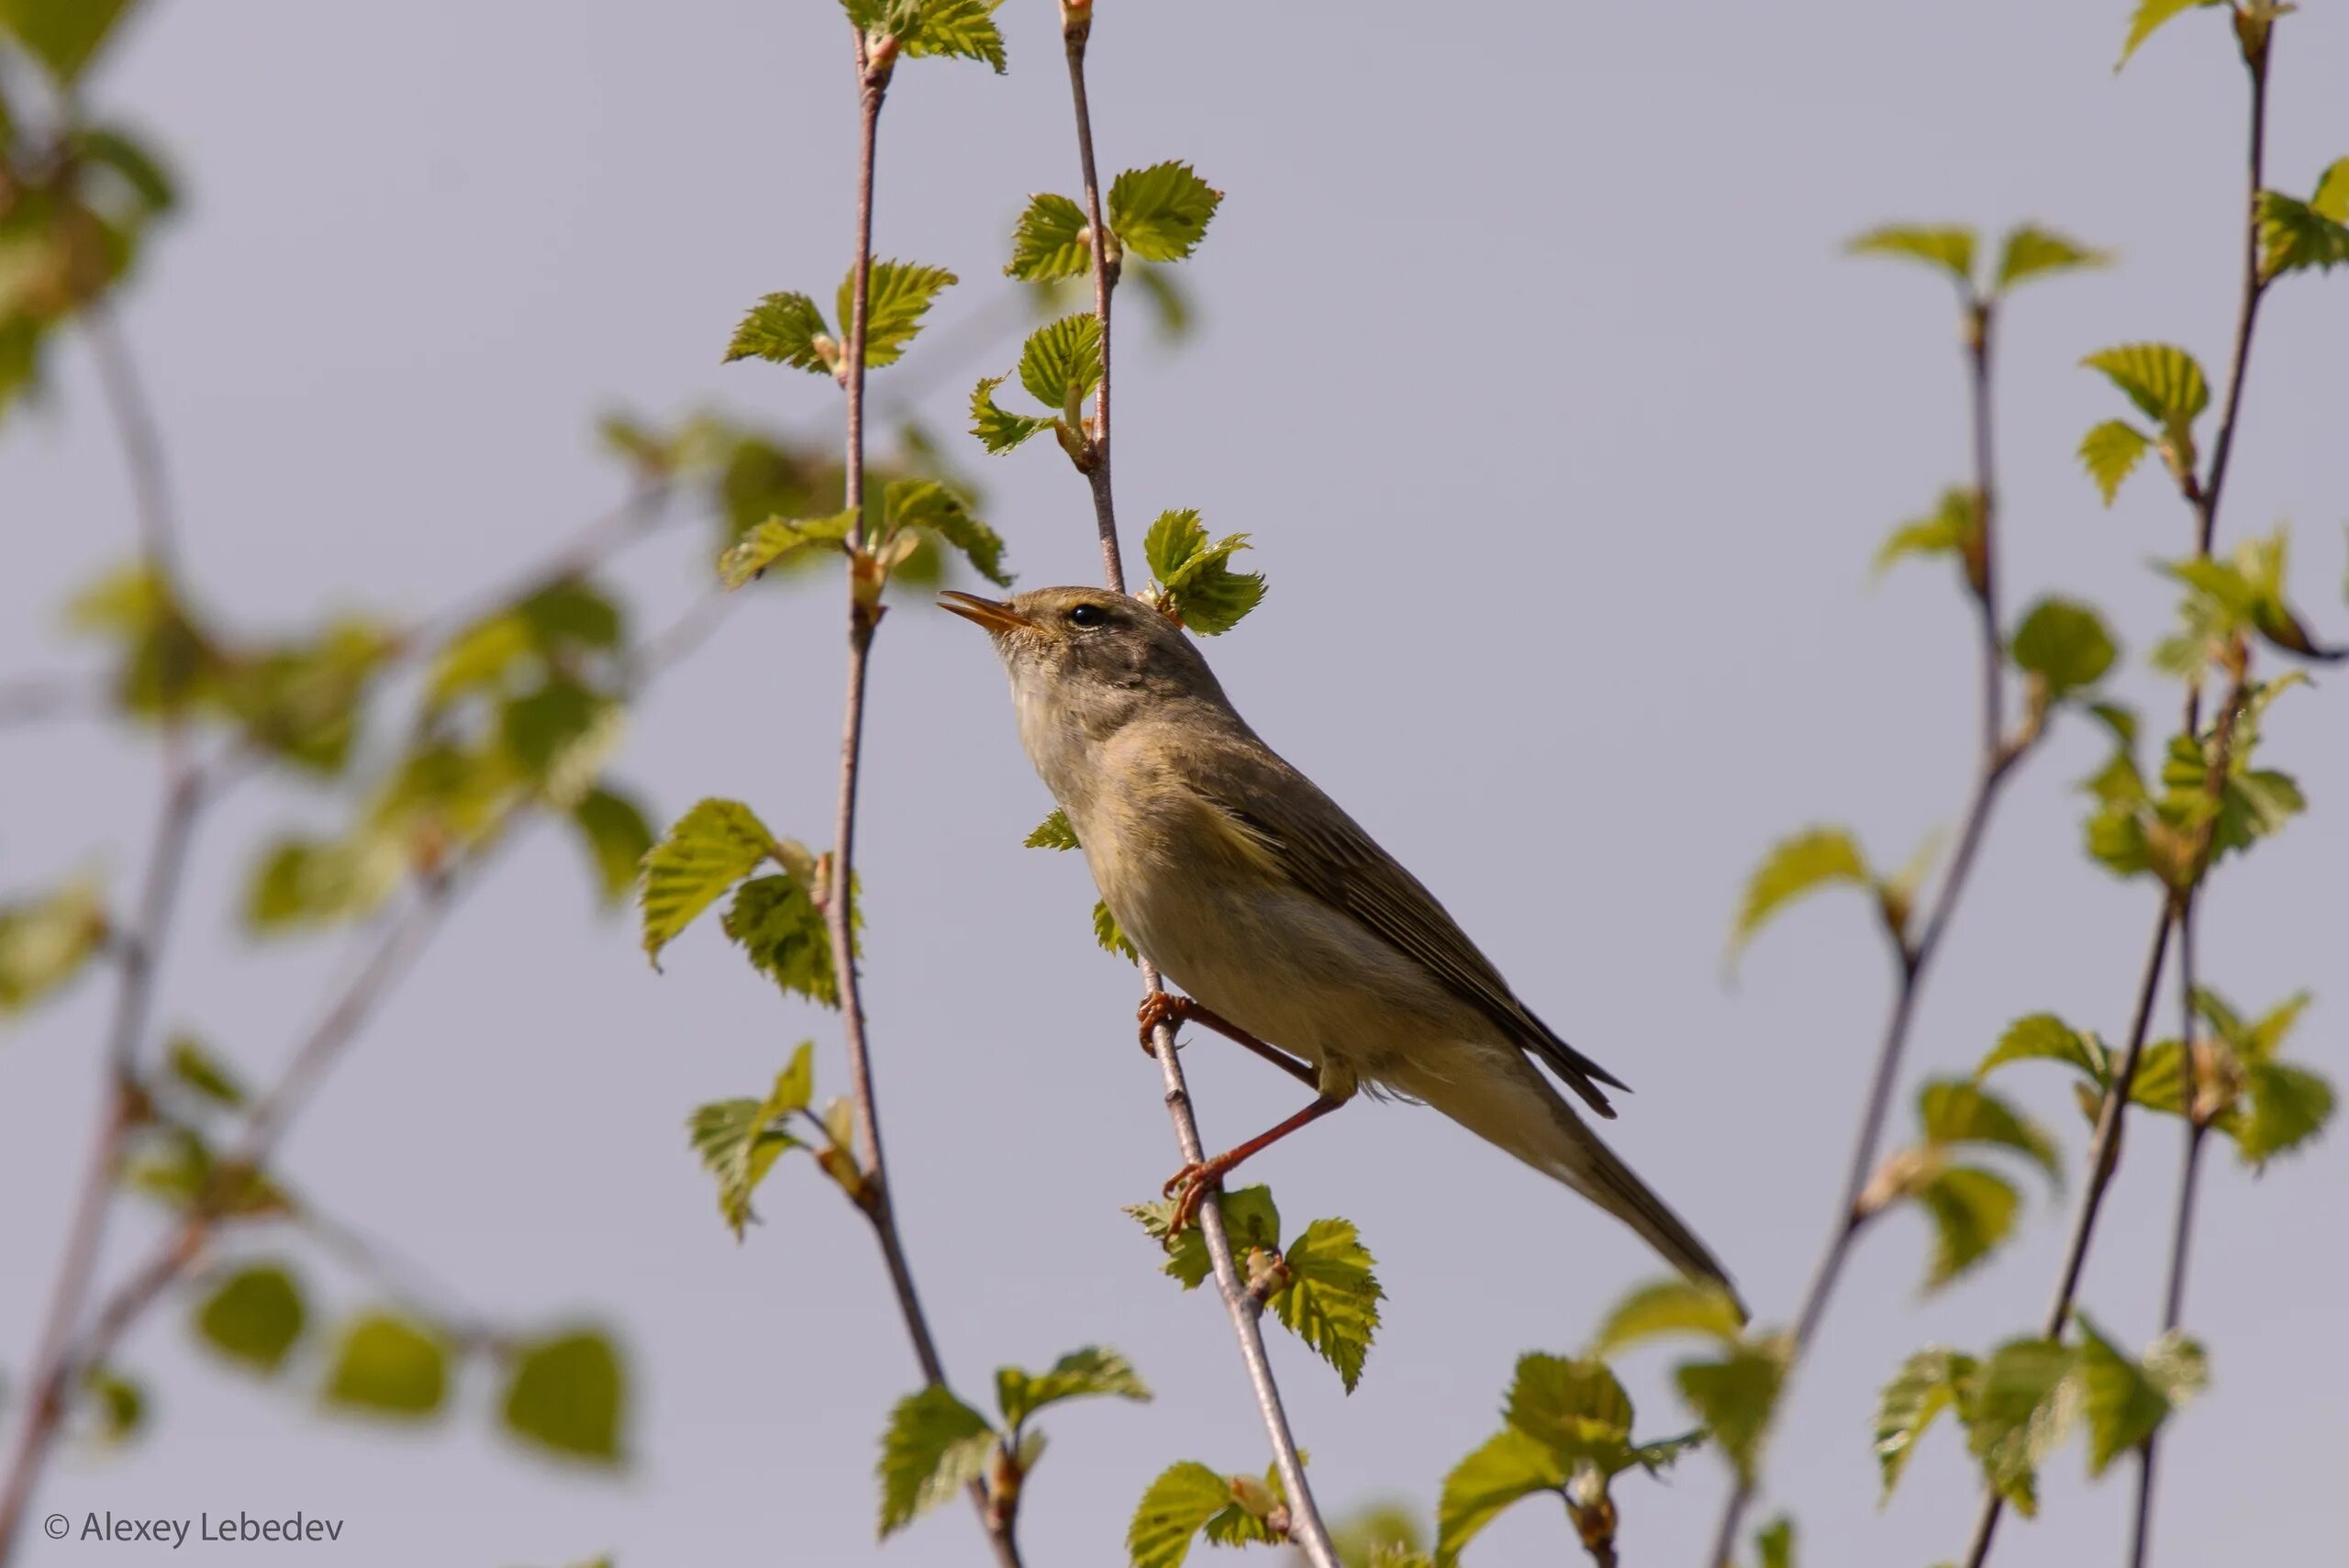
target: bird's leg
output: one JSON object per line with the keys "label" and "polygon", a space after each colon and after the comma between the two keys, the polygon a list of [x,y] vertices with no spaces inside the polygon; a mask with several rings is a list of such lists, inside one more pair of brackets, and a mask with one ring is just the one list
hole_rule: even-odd
{"label": "bird's leg", "polygon": [[1256,1137],[1205,1161],[1189,1164],[1164,1184],[1162,1193],[1177,1200],[1170,1223],[1170,1234],[1180,1232],[1192,1222],[1208,1189],[1219,1188],[1223,1176],[1248,1158],[1346,1104],[1347,1100],[1323,1093],[1299,1112]]}
{"label": "bird's leg", "polygon": [[1155,1056],[1154,1032],[1163,1024],[1176,1028],[1185,1022],[1197,1022],[1222,1034],[1307,1084],[1318,1087],[1318,1076],[1313,1068],[1293,1055],[1233,1025],[1192,998],[1155,989],[1145,995],[1137,1011],[1141,1044],[1145,1054]]}

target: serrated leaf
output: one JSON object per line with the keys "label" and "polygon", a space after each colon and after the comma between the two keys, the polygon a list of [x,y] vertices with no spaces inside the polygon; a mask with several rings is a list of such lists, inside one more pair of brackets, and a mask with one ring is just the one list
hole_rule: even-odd
{"label": "serrated leaf", "polygon": [[266,1375],[277,1371],[300,1338],[307,1318],[302,1290],[285,1265],[263,1262],[245,1267],[221,1280],[196,1308],[194,1322],[198,1335],[216,1351],[248,1368]]}
{"label": "serrated leaf", "polygon": [[437,1413],[446,1399],[449,1359],[446,1344],[437,1332],[417,1322],[384,1312],[369,1312],[355,1318],[343,1331],[322,1396],[328,1406],[398,1418],[421,1418]]}
{"label": "serrated leaf", "polygon": [[1086,1347],[1061,1357],[1048,1372],[1034,1374],[1015,1367],[998,1368],[996,1378],[998,1406],[1007,1429],[1016,1428],[1038,1410],[1069,1399],[1090,1396],[1114,1396],[1136,1402],[1148,1402],[1153,1396],[1128,1361],[1117,1351],[1098,1347]]}
{"label": "serrated leaf", "polygon": [[1562,1491],[1568,1477],[1566,1469],[1548,1445],[1512,1427],[1499,1431],[1456,1464],[1444,1479],[1437,1506],[1438,1539],[1435,1560],[1438,1568],[1453,1568],[1467,1544],[1501,1512],[1522,1498],[1544,1491]]}
{"label": "serrated leaf", "polygon": [[1145,1491],[1130,1523],[1126,1544],[1131,1568],[1181,1568],[1193,1540],[1213,1517],[1223,1511],[1231,1502],[1230,1485],[1224,1476],[1197,1462],[1182,1462],[1172,1466],[1156,1477]]}
{"label": "serrated leaf", "polygon": [[1036,435],[1053,428],[1055,419],[1020,415],[1003,410],[994,400],[993,390],[1008,378],[1000,376],[982,379],[974,388],[971,402],[972,431],[989,453],[998,454],[1015,449]]}
{"label": "serrated leaf", "polygon": [[728,588],[740,588],[780,562],[812,550],[839,549],[854,527],[856,513],[845,511],[822,517],[795,519],[774,518],[755,525],[722,553],[718,563],[720,578]]}
{"label": "serrated leaf", "polygon": [[805,1145],[782,1126],[790,1115],[806,1109],[813,1097],[813,1042],[803,1040],[763,1102],[743,1098],[707,1104],[696,1108],[688,1123],[691,1144],[718,1182],[720,1214],[740,1240],[746,1225],[755,1218],[750,1199],[782,1153]]}
{"label": "serrated leaf", "polygon": [[2054,1140],[2002,1097],[1965,1079],[1939,1079],[1927,1083],[1920,1091],[1919,1114],[1924,1137],[1936,1144],[1985,1144],[2009,1149],[2025,1156],[2044,1172],[2052,1184],[2061,1186],[2061,1165]]}
{"label": "serrated leaf", "polygon": [[2170,344],[2142,342],[2113,347],[2087,356],[2081,364],[2100,372],[2144,414],[2171,430],[2179,430],[2207,409],[2209,386],[2199,361],[2184,350]]}
{"label": "serrated leaf", "polygon": [[[942,291],[960,280],[946,269],[876,258],[870,264],[864,358],[867,368],[880,368],[896,362],[919,330],[922,318]],[[836,309],[844,332],[850,331],[854,277],[852,269],[837,290]],[[929,9],[937,6],[941,0],[930,0]]]}
{"label": "serrated leaf", "polygon": [[1881,1499],[1888,1501],[1920,1439],[1943,1411],[1956,1408],[1979,1368],[1975,1357],[1937,1346],[1912,1354],[1879,1394],[1875,1423],[1875,1446],[1882,1479]]}
{"label": "serrated leaf", "polygon": [[1987,1482],[2027,1518],[2037,1512],[2036,1472],[2061,1440],[2076,1413],[2077,1396],[2072,1373],[2076,1358],[2070,1348],[2046,1340],[2021,1339],[2000,1345],[1981,1365],[1960,1411],[1968,1431],[1969,1449],[1981,1465]]}
{"label": "serrated leaf", "polygon": [[[1178,1234],[1171,1233],[1174,1201],[1163,1200],[1125,1207],[1125,1211],[1168,1251],[1162,1271],[1180,1282],[1186,1290],[1195,1289],[1211,1274],[1213,1266],[1199,1229],[1193,1225]],[[1279,1214],[1268,1186],[1261,1184],[1208,1196],[1219,1208],[1235,1258],[1244,1261],[1249,1250],[1278,1251]]]}
{"label": "serrated leaf", "polygon": [[2054,1014],[2041,1013],[2016,1019],[1975,1071],[1977,1081],[2002,1065],[2024,1060],[2054,1060],[2072,1066],[2099,1086],[2110,1081],[2110,1070],[2104,1047],[2094,1037],[2076,1031]]}
{"label": "serrated leaf", "polygon": [[895,480],[886,486],[886,512],[892,528],[911,528],[929,532],[960,553],[978,573],[999,587],[1009,587],[1013,578],[1001,567],[1005,542],[992,528],[970,513],[962,495],[933,479]]}
{"label": "serrated leaf", "polygon": [[1742,1482],[1751,1485],[1785,1374],[1785,1357],[1779,1342],[1737,1342],[1720,1361],[1687,1362],[1675,1368],[1675,1380],[1684,1399],[1703,1421]]}
{"label": "serrated leaf", "polygon": [[72,982],[106,939],[109,927],[95,882],[79,878],[50,893],[0,906],[0,1018],[24,1011]]}
{"label": "serrated leaf", "polygon": [[1562,1466],[1570,1470],[1588,1464],[1609,1477],[1634,1463],[1631,1443],[1633,1407],[1619,1380],[1604,1362],[1595,1358],[1578,1360],[1531,1352],[1519,1358],[1503,1411],[1509,1427],[1550,1446]]}
{"label": "serrated leaf", "polygon": [[1201,241],[1223,195],[1207,184],[1187,163],[1174,161],[1120,173],[1114,181],[1107,201],[1106,221],[1127,250],[1152,261],[1174,261],[1187,258]]}
{"label": "serrated leaf", "polygon": [[1873,561],[1873,571],[1881,573],[1904,558],[1948,554],[1965,558],[1979,533],[1978,510],[1973,491],[1959,486],[1945,490],[1934,512],[1902,523],[1887,539]]}
{"label": "serrated leaf", "polygon": [[1008,68],[1004,40],[992,17],[1002,0],[922,0],[914,26],[901,37],[904,50],[909,57],[945,57],[974,60],[988,63],[998,75]]}
{"label": "serrated leaf", "polygon": [[2113,506],[2119,489],[2152,446],[2152,439],[2123,420],[2107,420],[2091,428],[2083,438],[2078,452],[2079,460],[2096,484],[2106,506]]}
{"label": "serrated leaf", "polygon": [[932,1385],[900,1400],[893,1409],[884,1438],[877,1473],[881,1487],[880,1535],[885,1539],[984,1474],[996,1435],[985,1418],[942,1386]]}
{"label": "serrated leaf", "polygon": [[2311,205],[2274,191],[2262,191],[2259,197],[2258,217],[2261,250],[2260,276],[2270,281],[2290,272],[2309,270],[2328,271],[2334,265],[2349,263],[2349,227],[2321,213]]}
{"label": "serrated leaf", "polygon": [[1627,1347],[1668,1334],[1691,1333],[1729,1345],[1738,1341],[1743,1324],[1734,1297],[1718,1284],[1671,1277],[1633,1289],[1618,1303],[1595,1334],[1590,1353],[1602,1357]]}
{"label": "serrated leaf", "polygon": [[1360,1242],[1355,1225],[1341,1218],[1315,1219],[1283,1252],[1289,1281],[1266,1302],[1278,1319],[1337,1370],[1348,1394],[1355,1390],[1378,1323],[1383,1291],[1373,1270],[1375,1260]]}
{"label": "serrated leaf", "polygon": [[616,905],[626,899],[635,887],[642,858],[653,845],[653,834],[640,806],[631,797],[600,786],[587,791],[567,813],[596,871],[598,892],[606,904]]}
{"label": "serrated leaf", "polygon": [[1163,512],[1145,535],[1144,550],[1158,585],[1153,600],[1180,624],[1202,635],[1219,635],[1229,630],[1262,602],[1267,587],[1262,574],[1233,572],[1228,563],[1237,551],[1249,547],[1247,534],[1233,534],[1211,542],[1196,509]]}
{"label": "serrated leaf", "polygon": [[[754,877],[741,884],[720,922],[726,937],[743,949],[752,965],[786,993],[799,995],[826,1007],[839,1006],[838,977],[829,932],[823,911],[798,879],[784,873]],[[852,930],[860,922],[852,909]]]}
{"label": "serrated leaf", "polygon": [[1944,1168],[1915,1187],[1912,1195],[1932,1219],[1935,1233],[1935,1250],[1923,1287],[1928,1293],[1938,1290],[1980,1262],[2012,1234],[2021,1199],[2013,1186],[1998,1173],[1977,1167],[1961,1165]]}
{"label": "serrated leaf", "polygon": [[2015,632],[2010,651],[2019,668],[2042,679],[2050,698],[2059,698],[2099,681],[2112,666],[2118,651],[2099,615],[2089,606],[2058,597],[2048,597],[2036,603]]}
{"label": "serrated leaf", "polygon": [[1962,289],[1970,287],[1974,270],[1975,235],[1971,228],[1956,226],[1915,226],[1893,225],[1867,231],[1846,243],[1847,253],[1854,255],[1877,255],[1913,260],[1941,269],[1953,277]]}
{"label": "serrated leaf", "polygon": [[2139,0],[2121,56],[2115,66],[2116,72],[2123,67],[2141,45],[2163,26],[2188,9],[2218,5],[2221,0]]}
{"label": "serrated leaf", "polygon": [[642,946],[656,966],[660,951],[712,903],[770,856],[779,853],[778,842],[750,808],[740,802],[709,797],[696,804],[643,858],[643,877],[639,900],[642,919]]}
{"label": "serrated leaf", "polygon": [[2027,280],[2065,271],[2110,265],[2110,253],[2086,247],[2062,235],[2038,226],[2026,224],[2009,230],[2003,240],[1996,282],[1998,292],[2005,293]]}
{"label": "serrated leaf", "polygon": [[1063,809],[1056,807],[1023,841],[1025,847],[1063,851],[1075,850],[1081,847],[1072,826]]}
{"label": "serrated leaf", "polygon": [[1102,373],[1098,317],[1088,312],[1069,315],[1038,328],[1025,340],[1018,372],[1023,387],[1044,406],[1069,414],[1097,388]]}
{"label": "serrated leaf", "polygon": [[831,375],[842,353],[815,303],[803,293],[776,293],[763,296],[742,318],[729,343],[724,363],[752,357],[825,375]]}
{"label": "serrated leaf", "polygon": [[1013,232],[1013,258],[1004,270],[1008,275],[1027,282],[1042,282],[1080,275],[1090,266],[1090,247],[1086,238],[1088,220],[1083,208],[1072,199],[1047,192],[1032,195]]}
{"label": "serrated leaf", "polygon": [[1783,906],[1810,894],[1837,884],[1867,887],[1873,877],[1860,847],[1848,832],[1839,828],[1813,828],[1786,839],[1774,847],[1751,877],[1732,928],[1729,954],[1732,962],[1744,946]]}
{"label": "serrated leaf", "polygon": [[1105,951],[1122,957],[1130,963],[1139,964],[1141,961],[1139,950],[1123,932],[1105,901],[1097,901],[1092,912],[1092,927],[1097,945]]}
{"label": "serrated leaf", "polygon": [[2277,1062],[2255,1061],[2245,1065],[2243,1105],[2229,1127],[2243,1162],[2255,1167],[2280,1154],[2293,1151],[2322,1132],[2334,1112],[2338,1097],[2329,1081],[2313,1071]]}

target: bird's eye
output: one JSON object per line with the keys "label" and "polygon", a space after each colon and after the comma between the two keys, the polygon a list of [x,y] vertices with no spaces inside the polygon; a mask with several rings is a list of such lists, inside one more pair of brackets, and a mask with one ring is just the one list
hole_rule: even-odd
{"label": "bird's eye", "polygon": [[1095,629],[1106,625],[1109,617],[1108,612],[1099,606],[1089,604],[1081,604],[1070,609],[1067,617],[1071,624],[1082,629]]}

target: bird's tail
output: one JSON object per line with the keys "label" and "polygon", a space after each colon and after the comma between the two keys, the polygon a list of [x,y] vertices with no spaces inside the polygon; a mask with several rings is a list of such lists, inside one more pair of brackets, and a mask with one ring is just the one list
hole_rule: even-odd
{"label": "bird's tail", "polygon": [[1531,1062],[1512,1049],[1509,1064],[1513,1072],[1475,1074],[1446,1083],[1419,1096],[1457,1122],[1570,1187],[1629,1226],[1673,1266],[1694,1281],[1719,1284],[1744,1314],[1732,1280],[1708,1247],[1592,1130]]}

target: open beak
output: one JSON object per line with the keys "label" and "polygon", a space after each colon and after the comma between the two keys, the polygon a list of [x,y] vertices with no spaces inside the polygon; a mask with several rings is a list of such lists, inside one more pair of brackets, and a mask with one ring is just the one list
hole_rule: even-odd
{"label": "open beak", "polygon": [[948,590],[940,592],[938,601],[941,606],[967,619],[995,634],[1032,628],[1033,623],[1005,603],[958,591]]}

